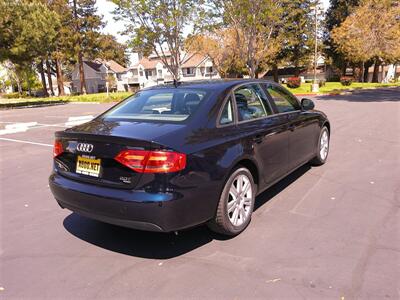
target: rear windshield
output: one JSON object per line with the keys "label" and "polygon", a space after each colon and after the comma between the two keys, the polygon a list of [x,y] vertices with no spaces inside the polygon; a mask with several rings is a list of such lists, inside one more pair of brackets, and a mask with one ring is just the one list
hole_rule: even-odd
{"label": "rear windshield", "polygon": [[115,118],[141,120],[176,121],[183,121],[191,115],[195,113],[201,101],[205,99],[207,95],[207,92],[203,90],[191,89],[161,89],[159,90],[147,90],[141,91],[130,97],[106,113],[103,117],[106,118]]}

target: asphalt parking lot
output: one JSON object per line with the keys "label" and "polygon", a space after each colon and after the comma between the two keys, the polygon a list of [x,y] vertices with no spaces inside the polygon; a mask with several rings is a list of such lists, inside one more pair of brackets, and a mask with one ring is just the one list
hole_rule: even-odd
{"label": "asphalt parking lot", "polygon": [[212,233],[204,225],[177,235],[142,232],[105,224],[84,218],[59,207],[51,195],[47,182],[52,166],[53,133],[81,120],[99,114],[111,104],[72,104],[39,108],[14,109],[0,112],[0,204],[1,232],[0,298],[5,299],[140,299],[144,298],[283,299],[400,299],[400,88],[356,92],[352,95],[314,97],[317,108],[327,113],[332,125],[331,147],[328,163],[321,167],[304,166],[259,196],[252,222],[244,233],[232,239],[224,239]]}

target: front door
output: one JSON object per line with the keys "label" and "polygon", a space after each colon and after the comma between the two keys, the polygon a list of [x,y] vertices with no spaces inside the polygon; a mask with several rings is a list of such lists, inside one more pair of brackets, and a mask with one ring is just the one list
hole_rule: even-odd
{"label": "front door", "polygon": [[315,133],[318,129],[318,121],[312,116],[312,112],[302,111],[301,107],[297,99],[283,88],[274,84],[268,84],[267,89],[268,93],[271,97],[278,115],[285,116],[288,127],[289,141],[289,146],[288,171],[292,170],[308,161],[310,159],[316,148],[315,141]]}
{"label": "front door", "polygon": [[273,115],[272,109],[265,93],[259,84],[254,83],[240,86],[233,93],[235,98],[238,118],[238,129],[244,140],[243,144],[253,148],[254,155],[259,165],[260,178],[264,178],[262,182],[260,179],[261,190],[265,185],[269,185],[285,174],[288,168],[288,147],[289,139],[287,129],[286,118],[279,115]]}

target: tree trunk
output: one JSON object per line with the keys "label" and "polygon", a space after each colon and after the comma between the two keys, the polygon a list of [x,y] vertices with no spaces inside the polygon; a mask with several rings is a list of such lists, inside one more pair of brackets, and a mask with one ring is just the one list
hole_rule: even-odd
{"label": "tree trunk", "polygon": [[278,67],[277,64],[274,64],[273,67],[273,80],[278,83],[279,81]]}
{"label": "tree trunk", "polygon": [[51,67],[49,61],[50,60],[46,60],[46,62],[47,76],[49,85],[51,96],[55,96],[52,82],[51,73]]}
{"label": "tree trunk", "polygon": [[86,84],[84,75],[84,71],[83,60],[82,54],[83,53],[79,52],[78,57],[79,70],[80,86],[80,90],[81,94],[87,94]]}
{"label": "tree trunk", "polygon": [[386,77],[384,67],[386,66],[382,65],[381,66],[382,70],[381,74],[381,78],[380,82],[383,82],[385,78]]}
{"label": "tree trunk", "polygon": [[364,66],[364,80],[362,81],[367,82],[369,81],[369,69],[372,65],[372,61],[367,61]]}
{"label": "tree trunk", "polygon": [[61,63],[59,59],[57,59],[55,60],[56,66],[57,84],[58,90],[58,96],[63,96],[65,95],[63,81],[63,75],[61,65]]}
{"label": "tree trunk", "polygon": [[30,83],[28,72],[26,72],[26,79],[28,91],[29,96],[31,96],[31,81]]}
{"label": "tree trunk", "polygon": [[299,64],[297,60],[295,61],[294,74],[295,77],[299,77],[300,73]]}
{"label": "tree trunk", "polygon": [[363,61],[361,65],[361,68],[359,76],[359,80],[360,82],[364,82],[364,78],[365,66],[365,62]]}
{"label": "tree trunk", "polygon": [[39,66],[39,70],[41,78],[42,84],[43,89],[44,97],[48,97],[49,95],[47,90],[45,77],[44,68],[43,60],[41,60],[38,66]]}
{"label": "tree trunk", "polygon": [[22,96],[22,88],[21,81],[17,75],[16,76],[16,82],[19,95]]}
{"label": "tree trunk", "polygon": [[373,75],[372,80],[373,83],[378,83],[379,71],[380,63],[379,59],[376,59],[374,65]]}
{"label": "tree trunk", "polygon": [[342,76],[346,76],[347,64],[348,63],[344,62],[342,68]]}

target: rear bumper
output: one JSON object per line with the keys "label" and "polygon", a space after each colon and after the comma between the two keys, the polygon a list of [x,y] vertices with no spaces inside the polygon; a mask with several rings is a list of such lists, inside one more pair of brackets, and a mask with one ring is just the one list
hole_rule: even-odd
{"label": "rear bumper", "polygon": [[49,179],[49,186],[55,198],[61,207],[65,208],[82,215],[108,223],[141,230],[165,232],[169,232],[183,229],[194,226],[207,221],[207,217],[198,214],[192,204],[198,200],[192,198],[188,199],[179,193],[150,193],[139,190],[135,191],[103,187],[91,184],[75,181],[53,173]]}

